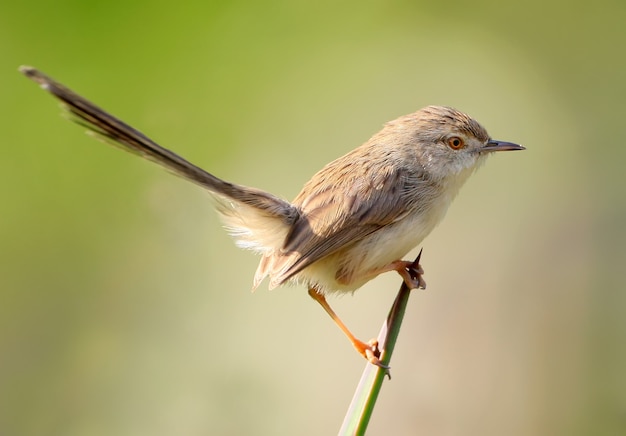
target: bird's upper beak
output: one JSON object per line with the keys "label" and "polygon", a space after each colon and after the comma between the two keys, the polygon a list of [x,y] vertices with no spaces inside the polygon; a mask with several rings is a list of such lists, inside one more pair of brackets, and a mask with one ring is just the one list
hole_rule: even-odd
{"label": "bird's upper beak", "polygon": [[525,147],[514,143],[507,142],[490,139],[480,150],[483,152],[504,151],[521,150],[525,150]]}

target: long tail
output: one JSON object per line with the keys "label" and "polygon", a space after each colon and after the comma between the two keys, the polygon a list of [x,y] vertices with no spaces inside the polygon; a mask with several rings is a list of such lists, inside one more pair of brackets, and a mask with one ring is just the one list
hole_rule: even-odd
{"label": "long tail", "polygon": [[[224,216],[228,227],[241,246],[265,252],[269,245],[274,245],[276,228],[289,227],[298,217],[299,211],[288,202],[264,191],[227,182],[207,172],[167,149],[163,148],[143,134],[33,67],[23,66],[18,70],[37,83],[45,90],[61,101],[73,120],[87,128],[98,137],[129,152],[144,157],[224,198],[226,202],[220,202],[219,210]],[[258,233],[266,233],[268,218],[273,227],[271,241],[263,241],[271,235],[264,236]]]}

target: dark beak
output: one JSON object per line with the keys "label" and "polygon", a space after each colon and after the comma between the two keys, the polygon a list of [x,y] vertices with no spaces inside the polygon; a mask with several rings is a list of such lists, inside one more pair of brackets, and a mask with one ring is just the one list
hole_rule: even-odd
{"label": "dark beak", "polygon": [[513,143],[495,140],[490,139],[487,143],[480,151],[486,152],[501,151],[525,150],[525,147]]}

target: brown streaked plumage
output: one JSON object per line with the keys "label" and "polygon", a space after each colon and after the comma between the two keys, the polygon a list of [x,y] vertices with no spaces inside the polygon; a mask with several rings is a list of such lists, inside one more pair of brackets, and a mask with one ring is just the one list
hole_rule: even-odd
{"label": "brown streaked plumage", "polygon": [[491,140],[485,129],[468,115],[450,107],[430,106],[390,122],[364,144],[325,166],[307,182],[300,193],[291,203],[264,191],[227,182],[205,171],[157,144],[146,136],[32,67],[21,67],[20,71],[62,102],[73,119],[107,142],[146,158],[207,189],[217,200],[217,208],[231,234],[240,246],[260,253],[262,258],[254,278],[255,288],[268,276],[270,289],[286,283],[302,283],[337,323],[360,353],[373,363],[379,364],[376,343],[362,343],[352,335],[326,303],[324,294],[330,292],[352,292],[382,272],[396,270],[410,287],[424,287],[422,277],[413,278],[407,268],[411,262],[401,260],[409,251],[420,243],[440,221],[463,183],[492,151],[522,150],[520,145]]}

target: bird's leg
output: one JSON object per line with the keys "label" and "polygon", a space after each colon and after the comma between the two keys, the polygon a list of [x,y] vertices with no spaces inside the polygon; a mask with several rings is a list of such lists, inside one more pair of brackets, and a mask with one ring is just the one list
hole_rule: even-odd
{"label": "bird's leg", "polygon": [[327,302],[324,295],[315,288],[309,288],[309,295],[320,304],[336,324],[344,333],[348,338],[356,350],[367,360],[371,363],[384,369],[388,369],[387,365],[383,365],[379,358],[380,356],[380,351],[378,347],[378,341],[373,339],[366,343],[356,338],[336,314]]}
{"label": "bird's leg", "polygon": [[423,278],[424,271],[418,261],[417,264],[412,261],[396,260],[382,268],[373,272],[374,276],[389,271],[397,271],[403,279],[406,285],[411,289],[426,289],[426,283]]}

